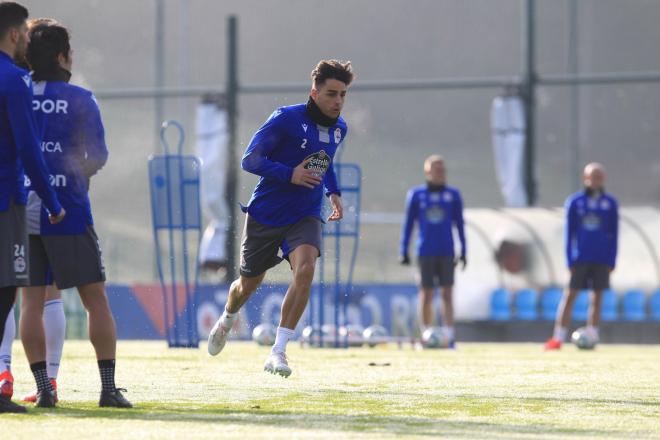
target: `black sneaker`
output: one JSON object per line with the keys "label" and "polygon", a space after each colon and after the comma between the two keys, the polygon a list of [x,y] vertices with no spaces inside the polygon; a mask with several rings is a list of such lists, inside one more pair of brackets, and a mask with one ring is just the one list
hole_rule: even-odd
{"label": "black sneaker", "polygon": [[26,413],[27,411],[26,407],[17,404],[11,401],[12,400],[5,396],[0,396],[0,413]]}
{"label": "black sneaker", "polygon": [[110,391],[102,390],[100,395],[99,406],[102,407],[130,408],[134,406],[122,395],[121,391],[127,392],[127,390],[122,388],[118,388],[114,391]]}
{"label": "black sneaker", "polygon": [[51,408],[56,406],[57,398],[55,391],[49,390],[44,390],[37,393],[37,397],[35,406],[43,408]]}

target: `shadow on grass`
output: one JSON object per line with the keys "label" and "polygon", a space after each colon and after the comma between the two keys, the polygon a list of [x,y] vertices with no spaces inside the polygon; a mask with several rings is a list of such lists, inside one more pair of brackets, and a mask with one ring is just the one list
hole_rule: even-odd
{"label": "shadow on grass", "polygon": [[254,405],[243,408],[228,408],[222,405],[208,405],[200,406],[187,403],[173,403],[169,405],[150,403],[141,404],[130,410],[97,408],[94,404],[85,404],[81,403],[47,410],[34,410],[24,417],[55,416],[77,419],[114,419],[119,422],[135,421],[186,423],[220,423],[268,428],[269,427],[284,428],[296,431],[317,430],[347,433],[352,432],[423,436],[432,437],[445,436],[475,438],[493,438],[505,436],[553,435],[563,437],[606,437],[625,434],[617,431],[586,429],[570,429],[541,424],[518,425],[514,424],[502,424],[464,420],[408,416],[383,416],[326,414],[267,410],[261,409]]}
{"label": "shadow on grass", "polygon": [[[473,394],[454,394],[442,395],[437,393],[437,398],[460,399],[476,399],[484,401],[492,400],[503,401],[543,402],[556,404],[571,403],[578,404],[582,403],[587,404],[620,405],[634,405],[656,407],[660,407],[660,400],[651,401],[645,400],[633,400],[611,399],[580,397],[556,397],[509,395],[511,396],[500,396]],[[428,393],[423,392],[393,391],[335,390],[325,390],[313,391],[308,393],[316,393],[326,396],[329,392],[337,396],[343,394],[348,397],[354,395],[385,396],[396,396],[404,398],[419,397],[428,397]]]}

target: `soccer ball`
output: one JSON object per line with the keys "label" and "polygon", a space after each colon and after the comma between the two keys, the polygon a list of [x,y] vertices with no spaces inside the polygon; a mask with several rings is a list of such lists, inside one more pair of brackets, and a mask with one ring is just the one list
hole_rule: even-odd
{"label": "soccer ball", "polygon": [[260,324],[253,329],[252,336],[253,341],[262,346],[268,346],[273,345],[275,341],[276,331],[273,325],[267,324]]}
{"label": "soccer ball", "polygon": [[350,324],[349,325],[340,327],[339,331],[340,339],[341,343],[347,342],[349,347],[358,347],[363,345],[364,341],[363,334],[364,330],[363,326]]}
{"label": "soccer ball", "polygon": [[576,329],[572,334],[571,341],[580,349],[589,350],[594,349],[598,341],[596,337],[584,327]]}
{"label": "soccer ball", "polygon": [[366,328],[363,333],[363,337],[365,342],[371,347],[373,347],[379,344],[387,343],[386,339],[388,335],[387,330],[383,327],[379,325],[373,325]]}
{"label": "soccer ball", "polygon": [[302,332],[302,339],[303,343],[312,346],[321,346],[321,333],[323,338],[323,346],[325,347],[334,346],[335,338],[335,326],[331,324],[324,324],[322,327],[322,331],[319,331],[319,328],[310,326],[305,327]]}
{"label": "soccer ball", "polygon": [[425,330],[422,335],[422,343],[425,348],[448,348],[450,341],[445,332],[441,328],[437,327],[430,327]]}

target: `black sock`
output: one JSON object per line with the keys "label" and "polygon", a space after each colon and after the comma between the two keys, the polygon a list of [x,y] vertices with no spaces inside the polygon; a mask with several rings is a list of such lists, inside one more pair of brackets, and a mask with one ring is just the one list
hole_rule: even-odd
{"label": "black sock", "polygon": [[112,392],[116,391],[115,380],[115,359],[108,359],[106,360],[98,360],[98,365],[102,383],[102,390]]}
{"label": "black sock", "polygon": [[17,288],[15,286],[11,286],[7,287],[0,288],[0,340],[1,342],[4,335],[4,331],[7,318],[9,314],[14,303]]}
{"label": "black sock", "polygon": [[37,362],[29,365],[34,376],[37,386],[37,392],[48,391],[52,391],[52,386],[48,377],[47,372],[47,366],[45,361]]}

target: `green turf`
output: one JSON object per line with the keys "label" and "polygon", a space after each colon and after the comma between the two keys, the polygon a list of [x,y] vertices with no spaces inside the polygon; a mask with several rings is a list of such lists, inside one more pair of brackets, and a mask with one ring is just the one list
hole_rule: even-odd
{"label": "green turf", "polygon": [[[30,408],[29,415],[2,415],[3,431],[11,433],[8,438],[126,439],[157,438],[200,439],[239,438],[385,438],[402,437],[449,438],[660,438],[660,346],[603,345],[588,353],[569,346],[560,352],[544,353],[539,344],[461,344],[456,351],[419,351],[397,347],[338,350],[301,349],[295,344],[288,349],[294,373],[288,380],[264,373],[261,369],[268,350],[250,343],[230,342],[222,354],[212,359],[203,350],[167,349],[162,342],[121,342],[119,346],[118,385],[128,388],[127,396],[137,405],[134,410],[109,410],[97,408],[99,380],[90,344],[67,340],[59,380],[61,402],[57,409],[41,410]],[[33,382],[19,343],[15,345],[14,369],[16,396],[30,390]]]}

